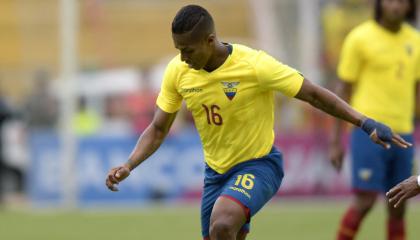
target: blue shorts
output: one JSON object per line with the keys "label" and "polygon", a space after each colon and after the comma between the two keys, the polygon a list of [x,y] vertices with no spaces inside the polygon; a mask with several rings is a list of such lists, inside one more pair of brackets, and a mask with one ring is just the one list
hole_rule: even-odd
{"label": "blue shorts", "polygon": [[[414,147],[408,148],[406,149],[393,145],[388,150],[370,140],[369,136],[359,128],[352,130],[351,139],[352,169],[352,186],[354,190],[361,190],[379,192],[386,192],[398,183],[411,176],[413,168]],[[413,135],[411,134],[401,136],[408,142],[413,143]]]}
{"label": "blue shorts", "polygon": [[248,214],[248,222],[243,226],[242,230],[248,232],[250,219],[254,215],[276,194],[281,184],[284,175],[283,170],[282,155],[277,149],[273,147],[270,153],[262,158],[254,159],[236,165],[227,172],[223,174],[219,174],[206,165],[205,172],[204,187],[201,208],[201,221],[203,238],[209,237],[210,218],[214,204],[220,196],[228,197],[244,207]]}

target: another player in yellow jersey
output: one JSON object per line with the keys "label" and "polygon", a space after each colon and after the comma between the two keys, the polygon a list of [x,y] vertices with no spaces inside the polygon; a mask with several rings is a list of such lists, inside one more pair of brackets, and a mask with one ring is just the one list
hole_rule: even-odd
{"label": "another player in yellow jersey", "polygon": [[[346,100],[350,99],[352,106],[363,114],[384,123],[403,137],[407,141],[413,141],[413,128],[417,88],[417,109],[420,103],[419,95],[420,63],[420,34],[405,21],[415,21],[416,8],[414,0],[377,0],[375,7],[375,19],[366,22],[355,28],[347,37],[344,44],[338,69],[338,74],[341,80],[338,95]],[[414,152],[413,148],[402,149],[393,145],[388,151],[372,143],[366,135],[358,129],[354,128],[351,135],[352,177],[352,186],[355,197],[343,218],[337,234],[337,239],[342,240],[354,239],[360,224],[374,204],[379,193],[384,193],[398,183],[411,175]],[[403,204],[396,208],[388,205],[388,239],[405,239],[404,218],[405,208]],[[340,140],[342,133],[340,123],[337,123],[331,149],[331,159],[334,166],[340,170],[344,153]]]}
{"label": "another player in yellow jersey", "polygon": [[204,239],[221,240],[245,239],[250,220],[277,191],[283,178],[282,158],[280,152],[273,147],[274,138],[273,125],[273,96],[275,91],[303,100],[329,113],[364,129],[374,141],[384,146],[393,142],[402,147],[410,147],[409,143],[392,133],[391,129],[357,112],[329,91],[311,83],[295,70],[277,61],[264,52],[251,49],[242,45],[223,43],[217,39],[212,18],[204,8],[194,5],[189,5],[179,10],[172,23],[172,35],[175,46],[180,52],[168,65],[157,101],[158,107],[152,122],[139,139],[127,163],[122,166],[111,169],[106,180],[106,184],[110,190],[117,191],[115,184],[125,179],[133,169],[149,157],[162,143],[184,99],[192,114],[203,145],[206,164],[204,186],[201,211],[202,233]]}

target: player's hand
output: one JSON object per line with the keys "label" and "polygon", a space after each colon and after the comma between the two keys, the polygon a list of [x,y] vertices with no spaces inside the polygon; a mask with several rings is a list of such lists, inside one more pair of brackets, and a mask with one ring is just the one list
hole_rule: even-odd
{"label": "player's hand", "polygon": [[405,148],[411,147],[413,145],[410,143],[405,141],[402,137],[397,134],[393,133],[391,129],[387,126],[381,123],[369,118],[368,118],[363,121],[363,122],[361,126],[362,130],[364,130],[370,137],[372,141],[378,144],[383,146],[384,148],[388,149],[391,147],[391,143],[392,143],[400,147]]}
{"label": "player's hand", "polygon": [[329,159],[332,165],[336,170],[338,172],[340,172],[341,171],[344,157],[345,151],[342,145],[338,143],[333,143],[330,145],[329,152]]}
{"label": "player's hand", "polygon": [[108,173],[106,180],[106,186],[112,191],[118,191],[118,188],[115,186],[117,185],[126,178],[130,175],[130,170],[128,166],[124,165],[121,166],[112,168]]}
{"label": "player's hand", "polygon": [[405,200],[406,200],[419,194],[420,194],[420,188],[418,184],[417,177],[418,176],[413,176],[409,178],[400,183],[396,186],[386,193],[386,195],[389,199],[389,203],[395,207],[393,208],[396,208],[403,204]]}

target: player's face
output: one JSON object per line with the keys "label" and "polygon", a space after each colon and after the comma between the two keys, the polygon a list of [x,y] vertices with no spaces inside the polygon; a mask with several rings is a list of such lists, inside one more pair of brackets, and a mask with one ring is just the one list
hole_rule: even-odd
{"label": "player's face", "polygon": [[393,23],[400,23],[404,21],[408,13],[410,6],[409,0],[382,0],[381,4],[382,12],[382,18],[387,21]]}
{"label": "player's face", "polygon": [[180,51],[181,56],[181,60],[188,64],[189,67],[194,69],[199,70],[205,67],[208,61],[212,54],[213,50],[213,45],[212,47],[213,40],[209,37],[198,39],[193,38],[190,33],[183,34],[172,34],[175,47]]}

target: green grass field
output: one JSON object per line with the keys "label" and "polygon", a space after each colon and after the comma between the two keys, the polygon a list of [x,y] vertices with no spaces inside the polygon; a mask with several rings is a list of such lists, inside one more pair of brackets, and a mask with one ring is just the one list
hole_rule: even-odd
{"label": "green grass field", "polygon": [[[173,239],[178,240],[200,239],[199,207],[196,203],[190,206],[170,207],[166,206],[146,208],[135,208],[119,210],[114,208],[110,210],[88,210],[68,212],[48,210],[25,211],[8,209],[0,211],[0,239],[15,240],[112,240],[117,239],[132,240],[136,239],[159,240]],[[283,239],[288,240],[300,239],[307,240],[326,240],[333,239],[339,219],[347,204],[343,202],[316,200],[295,201],[285,200],[279,202],[271,203],[253,218],[252,228],[248,239],[269,240]],[[384,204],[378,204],[363,225],[358,239],[367,240],[385,239],[385,217]],[[411,203],[408,215],[408,240],[420,239],[420,203]]]}

